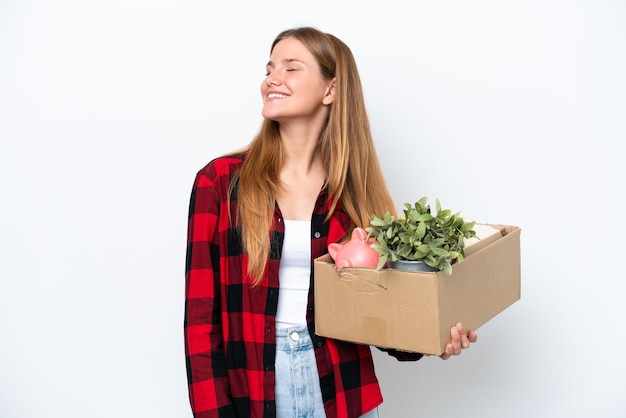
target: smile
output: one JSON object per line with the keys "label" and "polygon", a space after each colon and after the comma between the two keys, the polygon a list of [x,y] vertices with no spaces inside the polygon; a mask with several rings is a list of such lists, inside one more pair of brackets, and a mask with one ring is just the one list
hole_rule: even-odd
{"label": "smile", "polygon": [[275,93],[271,93],[267,95],[267,98],[271,99],[272,98],[284,98],[289,97],[288,95],[284,94]]}

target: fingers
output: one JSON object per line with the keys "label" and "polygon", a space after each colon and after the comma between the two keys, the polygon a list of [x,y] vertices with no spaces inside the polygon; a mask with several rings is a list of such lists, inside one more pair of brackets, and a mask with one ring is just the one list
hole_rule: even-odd
{"label": "fingers", "polygon": [[464,328],[461,323],[457,323],[454,327],[451,328],[451,342],[445,346],[445,352],[439,357],[445,361],[453,355],[457,355],[461,354],[462,350],[470,347],[470,344],[476,342],[478,337],[473,329],[466,333]]}
{"label": "fingers", "polygon": [[450,358],[452,356],[453,352],[453,347],[451,343],[450,343],[445,346],[445,350],[444,353],[439,356],[442,360],[446,360]]}
{"label": "fingers", "polygon": [[462,331],[462,327],[459,331],[458,323],[457,326],[451,328],[451,336],[452,354],[454,355],[458,355],[461,353],[462,347],[462,334],[460,331]]}
{"label": "fingers", "polygon": [[[460,336],[460,345],[461,349],[465,349],[470,347],[470,341],[467,334],[464,331],[464,329],[461,323],[457,323],[456,327],[458,332]],[[459,353],[460,355],[460,350]]]}
{"label": "fingers", "polygon": [[465,332],[463,325],[461,323],[457,323],[455,327],[457,330],[461,338],[461,349],[469,348],[470,344],[477,342],[478,338],[474,330],[470,330],[469,332]]}

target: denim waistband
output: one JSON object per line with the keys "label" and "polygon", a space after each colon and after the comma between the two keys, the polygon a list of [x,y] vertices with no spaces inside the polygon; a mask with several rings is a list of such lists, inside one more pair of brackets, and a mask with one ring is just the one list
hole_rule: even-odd
{"label": "denim waistband", "polygon": [[277,350],[291,350],[304,349],[312,347],[312,341],[306,325],[298,326],[281,329],[276,329],[276,346]]}

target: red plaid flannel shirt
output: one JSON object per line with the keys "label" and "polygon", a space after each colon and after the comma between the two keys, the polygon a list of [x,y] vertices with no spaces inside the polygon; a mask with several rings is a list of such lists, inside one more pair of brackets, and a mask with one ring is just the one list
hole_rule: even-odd
{"label": "red plaid flannel shirt", "polygon": [[[284,229],[280,211],[276,208],[271,234],[272,246],[263,282],[254,288],[246,274],[246,256],[242,250],[238,232],[229,219],[229,206],[234,215],[236,208],[236,192],[228,201],[228,191],[232,175],[240,168],[245,154],[215,159],[197,173],[191,196],[189,213],[186,273],[185,343],[190,402],[195,418],[264,418],[275,417],[275,319],[279,290],[278,273]],[[307,323],[313,340],[326,416],[330,418],[356,418],[379,405],[382,399],[369,347],[320,337],[314,334],[314,305],[311,282],[307,311]],[[330,206],[325,190],[320,193],[312,218],[312,259],[325,254],[329,244],[343,238],[350,222],[340,207],[336,209],[329,221],[324,222]],[[401,360],[415,360],[421,356],[390,352]]]}

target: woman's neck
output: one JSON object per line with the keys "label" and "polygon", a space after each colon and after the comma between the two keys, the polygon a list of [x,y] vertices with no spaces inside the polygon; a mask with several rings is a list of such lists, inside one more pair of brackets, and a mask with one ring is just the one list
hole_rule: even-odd
{"label": "woman's neck", "polygon": [[300,152],[295,148],[286,147],[286,156],[285,163],[280,171],[280,175],[281,187],[276,199],[283,215],[286,219],[301,220],[310,220],[316,200],[325,181],[326,176],[321,159],[315,150],[311,145],[310,149],[302,147]]}

